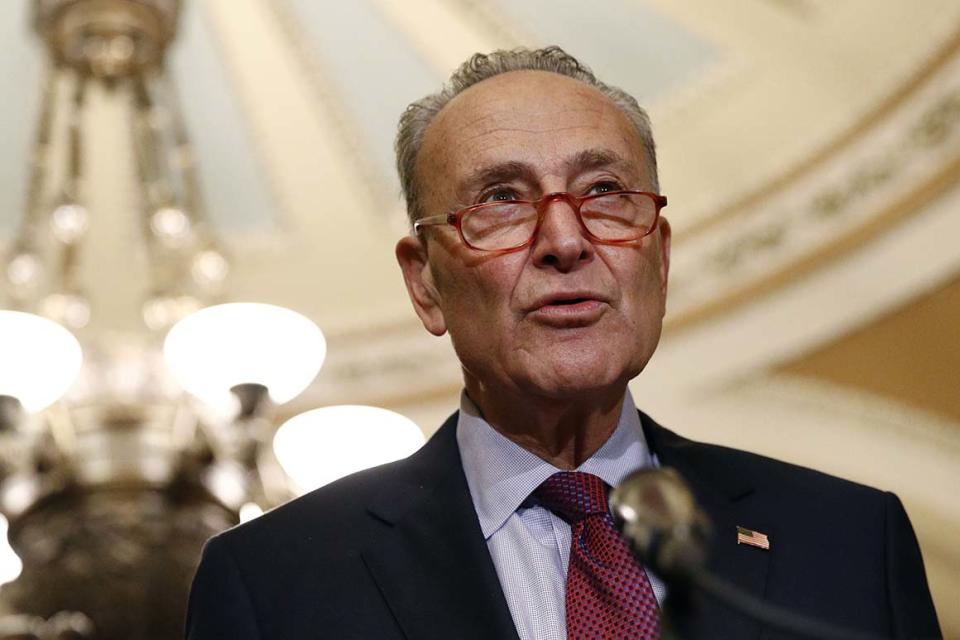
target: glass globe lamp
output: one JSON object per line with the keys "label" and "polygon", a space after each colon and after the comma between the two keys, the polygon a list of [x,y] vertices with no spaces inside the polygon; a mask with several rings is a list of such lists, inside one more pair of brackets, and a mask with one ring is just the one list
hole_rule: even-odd
{"label": "glass globe lamp", "polygon": [[187,316],[175,324],[166,335],[163,351],[170,371],[182,388],[213,407],[230,406],[230,390],[243,386],[257,385],[265,387],[273,403],[282,404],[299,395],[317,375],[326,354],[326,342],[320,329],[305,316],[283,307],[256,303],[229,303],[204,308]]}
{"label": "glass globe lamp", "polygon": [[56,401],[74,382],[80,370],[82,362],[82,350],[79,343],[72,333],[62,326],[48,319],[33,314],[0,309],[0,395],[17,399],[27,412],[38,412]]}
{"label": "glass globe lamp", "polygon": [[278,430],[273,439],[274,453],[281,466],[291,479],[296,493],[302,493],[322,486],[353,472],[406,457],[423,445],[425,438],[421,429],[410,419],[400,414],[378,407],[358,405],[340,405],[319,408],[302,413],[288,420]]}

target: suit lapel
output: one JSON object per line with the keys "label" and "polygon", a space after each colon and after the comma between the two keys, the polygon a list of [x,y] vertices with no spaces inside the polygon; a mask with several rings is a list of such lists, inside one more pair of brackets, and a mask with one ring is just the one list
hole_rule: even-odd
{"label": "suit lapel", "polygon": [[408,640],[425,640],[431,638],[487,639],[492,638],[517,639],[517,634],[494,567],[484,540],[463,472],[455,437],[456,413],[443,426],[427,445],[410,460],[410,473],[405,481],[387,488],[369,508],[370,514],[385,523],[389,529],[380,543],[363,551],[363,559]]}
{"label": "suit lapel", "polygon": [[[464,640],[519,639],[481,531],[464,476],[455,437],[457,414],[450,418],[425,447],[411,458],[406,479],[387,488],[369,508],[370,514],[389,528],[382,541],[362,552],[363,559],[408,640],[457,637]],[[715,448],[685,439],[663,428],[641,412],[646,440],[662,466],[673,467],[686,479],[713,523],[713,534],[708,549],[708,566],[714,573],[754,596],[763,598],[771,554],[777,550],[774,523],[764,521],[762,512],[753,513],[752,500],[756,488],[743,483],[715,456]],[[761,626],[708,601],[701,602],[692,625],[693,637],[750,639],[759,637]],[[771,541],[770,552],[737,543],[736,526],[743,526],[769,534]]]}
{"label": "suit lapel", "polygon": [[[674,468],[687,480],[699,503],[712,522],[712,535],[709,542],[707,567],[711,572],[756,597],[763,599],[771,555],[776,552],[776,532],[764,514],[753,509],[756,488],[745,483],[716,457],[716,448],[685,439],[663,428],[641,412],[641,418],[648,444],[657,457],[661,466]],[[705,600],[698,602],[693,629],[697,630],[695,637],[750,639],[758,637],[761,631],[760,625],[728,610],[714,602]],[[737,526],[761,531],[771,538],[771,550],[765,550],[737,543]]]}

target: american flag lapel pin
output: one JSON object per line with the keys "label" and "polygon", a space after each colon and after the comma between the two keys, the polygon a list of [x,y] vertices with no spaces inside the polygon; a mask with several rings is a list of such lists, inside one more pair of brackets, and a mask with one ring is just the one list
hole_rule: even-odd
{"label": "american flag lapel pin", "polygon": [[744,544],[760,548],[766,550],[770,550],[770,543],[767,535],[744,527],[737,526],[737,544]]}

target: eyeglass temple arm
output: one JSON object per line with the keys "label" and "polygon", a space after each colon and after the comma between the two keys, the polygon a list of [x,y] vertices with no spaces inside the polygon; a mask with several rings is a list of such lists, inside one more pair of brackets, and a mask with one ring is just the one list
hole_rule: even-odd
{"label": "eyeglass temple arm", "polygon": [[444,224],[453,224],[455,219],[455,214],[446,214],[427,217],[416,220],[413,224],[413,231],[415,235],[419,235],[423,227]]}

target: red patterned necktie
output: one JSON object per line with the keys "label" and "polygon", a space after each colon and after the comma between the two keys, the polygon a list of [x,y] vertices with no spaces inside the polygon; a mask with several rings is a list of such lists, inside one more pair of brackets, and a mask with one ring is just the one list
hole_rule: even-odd
{"label": "red patterned necktie", "polygon": [[621,640],[625,639],[656,640],[660,634],[659,607],[646,573],[633,557],[625,541],[616,530],[607,502],[607,488],[603,480],[594,475],[580,472],[557,472],[535,490],[534,496],[540,504],[571,524],[572,536],[566,590],[566,616],[568,640]]}

